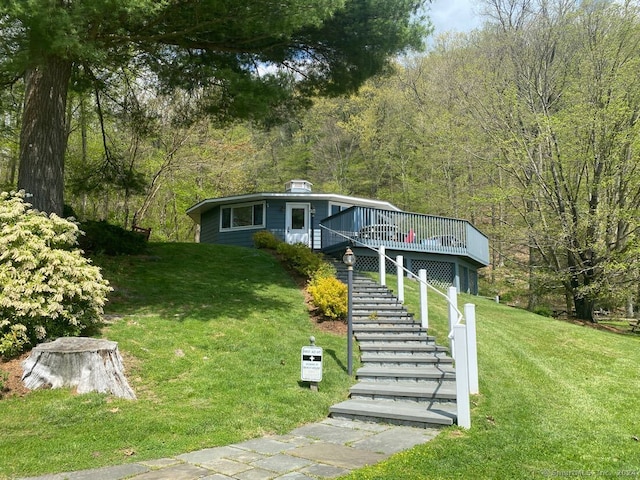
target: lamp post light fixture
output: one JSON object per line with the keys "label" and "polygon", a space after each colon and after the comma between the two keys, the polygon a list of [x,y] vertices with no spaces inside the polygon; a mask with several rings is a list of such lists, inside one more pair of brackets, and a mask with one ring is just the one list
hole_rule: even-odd
{"label": "lamp post light fixture", "polygon": [[355,264],[356,258],[351,249],[348,246],[343,257],[343,263],[347,266],[348,280],[348,322],[347,345],[347,353],[348,375],[351,376],[353,369],[353,321],[352,317],[353,307],[353,267]]}

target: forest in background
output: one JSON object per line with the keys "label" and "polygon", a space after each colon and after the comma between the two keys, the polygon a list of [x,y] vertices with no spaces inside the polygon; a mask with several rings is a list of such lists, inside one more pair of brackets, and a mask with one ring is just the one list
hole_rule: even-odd
{"label": "forest in background", "polygon": [[[485,27],[467,34],[447,35],[433,39],[428,52],[397,60],[393,71],[368,81],[355,95],[316,99],[312,107],[275,124],[259,125],[244,121],[223,123],[198,115],[199,91],[165,93],[137,70],[124,68],[111,72],[98,89],[71,88],[67,106],[68,145],[65,163],[65,202],[79,219],[102,219],[129,228],[133,225],[151,228],[153,241],[193,241],[195,228],[185,209],[206,198],[253,192],[282,191],[285,182],[298,177],[313,182],[315,192],[328,192],[387,200],[404,210],[467,219],[489,236],[492,266],[483,271],[482,291],[533,310],[565,308],[583,319],[592,319],[594,309],[624,308],[631,315],[639,294],[638,209],[640,205],[640,134],[638,120],[640,105],[640,22],[638,1],[484,0]],[[17,185],[19,138],[24,85],[18,81],[0,92],[0,186],[8,191]]]}

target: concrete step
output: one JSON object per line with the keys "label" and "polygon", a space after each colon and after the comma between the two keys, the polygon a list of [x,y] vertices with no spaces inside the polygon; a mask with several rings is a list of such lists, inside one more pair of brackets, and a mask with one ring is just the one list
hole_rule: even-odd
{"label": "concrete step", "polygon": [[411,333],[407,334],[403,333],[379,333],[375,331],[367,333],[359,332],[355,335],[356,339],[360,344],[371,343],[403,342],[413,344],[417,343],[424,344],[435,344],[435,337],[426,335],[422,332]]}
{"label": "concrete step", "polygon": [[394,298],[373,300],[369,297],[364,297],[360,298],[353,298],[353,305],[354,309],[370,309],[377,310],[375,309],[388,310],[395,310],[393,309],[405,310],[405,307],[401,304]]}
{"label": "concrete step", "polygon": [[365,421],[372,421],[425,428],[452,425],[456,419],[456,413],[455,404],[442,404],[433,409],[427,408],[426,404],[378,400],[348,400],[330,407],[330,415],[334,418],[355,419]]}
{"label": "concrete step", "polygon": [[364,366],[384,366],[421,367],[425,365],[436,365],[453,364],[453,359],[444,353],[403,355],[391,354],[378,354],[370,352],[361,353],[361,361]]}
{"label": "concrete step", "polygon": [[414,315],[410,313],[403,309],[397,308],[390,309],[380,308],[381,309],[374,308],[370,308],[354,307],[352,311],[352,316],[362,318],[370,318],[374,319],[379,318],[409,318],[413,319]]}
{"label": "concrete step", "polygon": [[354,295],[353,298],[353,302],[354,306],[363,305],[396,305],[402,307],[404,306],[398,302],[396,297],[373,296],[367,295],[360,296]]}
{"label": "concrete step", "polygon": [[456,388],[455,383],[436,384],[394,384],[375,382],[361,382],[350,388],[350,399],[355,400],[375,400],[420,403],[428,402],[433,405],[435,403],[449,403],[456,400]]}
{"label": "concrete step", "polygon": [[409,355],[425,353],[447,353],[448,349],[443,346],[432,344],[412,344],[393,342],[383,344],[379,343],[360,343],[359,345],[361,353],[374,353],[380,355]]}
{"label": "concrete step", "polygon": [[404,309],[395,308],[393,309],[372,309],[358,308],[354,307],[352,311],[352,317],[377,318],[392,318],[396,317],[401,318],[409,318],[413,319],[414,315],[408,312]]}
{"label": "concrete step", "polygon": [[421,383],[451,383],[455,385],[455,370],[451,365],[445,364],[435,364],[433,365],[425,365],[419,368],[411,367],[389,366],[385,367],[379,366],[364,366],[358,369],[356,373],[357,378],[362,381],[388,383],[408,383],[412,384]]}
{"label": "concrete step", "polygon": [[373,318],[390,317],[407,317],[414,318],[414,315],[402,307],[393,306],[395,308],[366,308],[353,306],[352,315],[355,317],[369,317]]}
{"label": "concrete step", "polygon": [[352,323],[354,332],[358,332],[365,331],[377,328],[381,330],[393,327],[404,327],[411,330],[415,329],[419,331],[420,327],[411,319],[407,318],[389,319],[391,318],[373,320],[366,318],[353,318]]}
{"label": "concrete step", "polygon": [[363,294],[372,295],[376,296],[377,295],[385,297],[391,296],[395,296],[394,294],[384,287],[368,286],[354,286],[353,293],[354,296],[362,295]]}
{"label": "concrete step", "polygon": [[404,323],[395,323],[389,322],[382,327],[377,321],[376,323],[369,321],[362,321],[364,322],[353,323],[353,330],[356,337],[361,334],[374,334],[389,335],[394,334],[413,335],[417,336],[424,335],[424,332],[419,325],[413,322],[411,323],[406,322]]}

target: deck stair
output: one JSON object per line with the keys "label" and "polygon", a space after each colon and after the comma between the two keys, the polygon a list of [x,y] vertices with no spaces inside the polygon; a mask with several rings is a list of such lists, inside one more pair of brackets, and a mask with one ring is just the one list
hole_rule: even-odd
{"label": "deck stair", "polygon": [[[456,392],[453,362],[445,347],[439,346],[397,299],[390,290],[377,284],[367,276],[354,272],[353,283],[353,309],[352,316],[354,336],[359,346],[361,357],[361,367],[355,372],[358,383],[350,389],[350,398],[329,408],[331,417],[424,427],[433,427],[451,425],[456,422]],[[347,271],[343,264],[336,263],[339,279],[347,284]]]}

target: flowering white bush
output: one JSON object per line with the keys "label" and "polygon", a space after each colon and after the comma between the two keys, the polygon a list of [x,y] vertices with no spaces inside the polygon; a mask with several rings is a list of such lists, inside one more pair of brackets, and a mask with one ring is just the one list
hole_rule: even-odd
{"label": "flowering white bush", "polygon": [[30,346],[45,339],[79,335],[89,327],[96,325],[100,320],[110,287],[107,280],[103,278],[98,267],[91,264],[77,247],[77,241],[80,231],[74,222],[52,214],[48,216],[31,208],[24,200],[24,192],[0,192],[0,356],[13,356]]}

